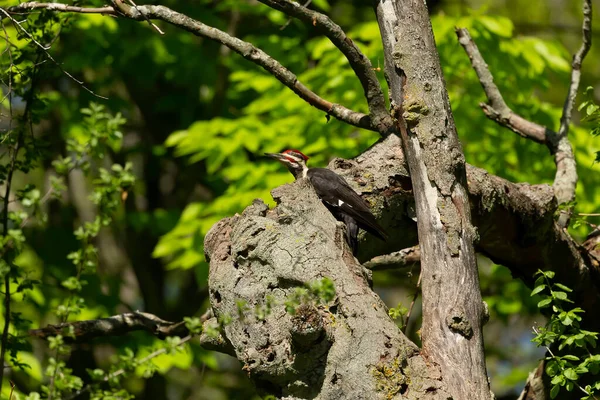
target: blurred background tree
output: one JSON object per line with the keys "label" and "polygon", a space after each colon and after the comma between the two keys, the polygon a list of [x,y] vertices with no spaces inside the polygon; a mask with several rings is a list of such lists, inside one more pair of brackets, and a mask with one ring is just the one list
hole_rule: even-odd
{"label": "blurred background tree", "polygon": [[[332,157],[355,157],[378,139],[377,134],[325,118],[263,70],[216,43],[159,23],[165,35],[159,34],[147,24],[98,15],[56,14],[43,11],[17,18],[38,43],[52,44],[46,52],[6,18],[2,29],[0,135],[0,192],[4,207],[2,275],[13,280],[11,350],[4,378],[15,384],[14,396],[40,390],[41,383],[58,399],[62,390],[78,389],[92,380],[86,370],[109,369],[114,355],[130,350],[131,359],[141,359],[161,344],[144,332],[77,345],[61,355],[62,344],[50,345],[26,337],[26,330],[64,321],[96,318],[139,309],[172,321],[202,314],[206,308],[208,267],[203,254],[203,237],[214,222],[241,211],[257,197],[272,202],[268,191],[293,179],[283,168],[260,157],[263,153],[298,147],[311,156],[312,166],[325,166]],[[557,129],[569,81],[570,57],[581,41],[581,2],[554,0],[549,2],[450,0],[428,1],[457,127],[468,162],[513,181],[551,184],[556,169],[545,148],[517,137],[487,119],[477,105],[485,99],[475,74],[454,33],[454,26],[469,27],[508,105],[526,118]],[[316,35],[308,26],[253,1],[165,0],[162,4],[259,46],[296,74],[303,83],[331,101],[342,103],[357,111],[367,112],[360,85],[346,62],[327,39]],[[480,258],[481,289],[491,311],[491,321],[485,328],[487,363],[493,391],[499,397],[514,398],[543,352],[530,342],[533,321],[544,324],[529,290],[505,268]],[[235,359],[207,351],[190,341],[183,352],[162,355],[137,368],[122,381],[122,387],[140,399],[247,399],[257,395]],[[376,21],[369,1],[313,0],[310,6],[324,12],[343,27],[373,63],[383,68],[383,52]],[[590,126],[579,126],[577,116],[570,134],[580,170],[577,212],[598,212],[600,179],[593,161],[600,144],[589,135]],[[374,273],[375,289],[390,307],[410,303],[419,273],[415,271]],[[595,64],[600,52],[595,46],[584,64],[582,87],[594,86],[600,98],[599,70]],[[57,374],[71,369],[76,376],[69,387],[52,387]],[[419,316],[416,310],[408,324],[409,337],[418,342]],[[585,224],[573,232],[581,238],[590,230]],[[8,398],[12,386],[4,383],[0,397]],[[77,4],[102,7],[102,2],[87,0]],[[19,171],[10,178],[7,173],[15,161]],[[0,6],[15,5],[15,1],[1,0]],[[64,70],[85,83],[80,84],[65,74]],[[58,368],[50,359],[65,360]],[[18,145],[23,152],[13,158]]]}

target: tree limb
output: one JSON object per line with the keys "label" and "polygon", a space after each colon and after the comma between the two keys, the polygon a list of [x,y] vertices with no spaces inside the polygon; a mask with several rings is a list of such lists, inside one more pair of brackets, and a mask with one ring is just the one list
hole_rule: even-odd
{"label": "tree limb", "polygon": [[492,119],[499,124],[512,130],[521,136],[542,144],[547,143],[547,128],[536,123],[530,121],[513,112],[505,102],[498,88],[493,81],[493,77],[478,48],[466,28],[457,28],[456,32],[459,42],[463,47],[470,59],[472,66],[476,73],[487,97],[488,103],[480,103],[480,106],[488,118]]}
{"label": "tree limb", "polygon": [[[569,91],[563,107],[559,131],[555,132],[545,127],[525,119],[512,111],[505,103],[482,56],[466,28],[457,29],[456,33],[460,43],[469,57],[486,95],[488,99],[488,104],[480,104],[485,114],[491,119],[524,137],[547,145],[555,160],[556,170],[553,188],[559,204],[565,204],[574,200],[578,178],[575,159],[572,147],[568,138],[568,132],[574,104],[581,78],[581,65],[591,46],[592,39],[591,34],[592,5],[590,0],[583,0],[582,45],[573,58]],[[561,211],[558,222],[561,227],[567,227],[571,210]]]}
{"label": "tree limb", "polygon": [[[278,205],[273,210],[258,201],[239,215],[223,219],[214,225],[205,237],[205,250],[209,264],[209,290],[211,303],[216,317],[230,316],[230,322],[223,327],[222,334],[225,341],[231,344],[238,359],[245,364],[243,368],[256,384],[258,390],[273,394],[279,398],[316,398],[326,400],[347,398],[401,398],[429,400],[447,398],[446,383],[441,380],[437,365],[428,364],[415,345],[406,338],[388,316],[387,309],[378,296],[372,292],[364,269],[353,256],[344,238],[343,230],[305,179],[273,189],[272,194]],[[294,300],[294,295],[311,283],[326,277],[333,284],[335,291],[331,300]],[[267,308],[270,312],[255,312]],[[286,311],[291,306],[295,313]],[[240,312],[240,303],[246,311]]]}
{"label": "tree limb", "polygon": [[28,13],[35,10],[44,9],[51,11],[98,14],[118,16],[119,15],[112,6],[107,6],[98,8],[73,6],[60,3],[49,3],[25,2],[18,5],[12,6],[4,9],[11,14]]}
{"label": "tree limb", "polygon": [[336,24],[326,15],[310,9],[290,0],[258,0],[261,2],[290,16],[295,17],[315,27],[326,35],[336,47],[343,53],[362,85],[369,109],[373,124],[384,137],[396,131],[393,121],[386,107],[382,89],[369,58],[364,55],[358,47],[346,34],[340,26]]}
{"label": "tree limb", "polygon": [[87,8],[77,7],[56,3],[48,3],[28,2],[6,8],[0,8],[8,14],[26,13],[38,9],[45,9],[53,11],[83,13],[96,13],[117,16],[144,22],[149,19],[158,19],[185,30],[195,35],[207,38],[220,43],[230,48],[246,59],[262,67],[309,104],[346,123],[369,130],[380,131],[380,127],[374,123],[369,115],[353,111],[341,105],[330,102],[322,98],[302,84],[293,73],[276,60],[260,49],[249,43],[241,40],[213,27],[206,25],[187,16],[163,6],[140,5],[136,7],[129,6],[121,2],[114,1],[112,5],[118,5],[118,7]]}
{"label": "tree limb", "polygon": [[466,166],[451,110],[426,4],[421,0],[388,1],[381,0],[374,3],[386,57],[386,76],[397,78],[389,88],[393,114],[401,131],[415,199],[421,261],[422,293],[422,351],[429,362],[439,365],[442,379],[448,386],[448,391],[453,398],[487,400],[491,398],[485,364],[482,328],[484,317],[484,305],[481,296],[474,245],[476,234],[472,221],[467,188]]}
{"label": "tree limb", "polygon": [[[581,73],[581,65],[591,46],[592,40],[591,34],[592,14],[592,5],[591,0],[583,0],[582,42],[581,47],[574,56],[572,62],[571,80],[567,97],[564,104],[558,134],[551,139],[556,144],[555,161],[557,169],[553,186],[558,200],[560,204],[569,202],[575,199],[575,192],[578,179],[576,167],[576,163],[572,147],[568,138],[569,127],[571,119],[573,107],[580,83]],[[559,223],[564,227],[568,221],[568,214]]]}
{"label": "tree limb", "polygon": [[392,253],[375,257],[362,264],[367,268],[376,271],[390,269],[398,269],[408,267],[420,262],[420,257],[421,259],[419,245],[404,249]]}
{"label": "tree limb", "polygon": [[[555,271],[557,280],[574,289],[574,302],[588,312],[593,314],[600,306],[600,261],[600,256],[595,257],[591,252],[595,246],[586,242],[586,246],[579,246],[566,232],[555,223],[555,217],[558,206],[551,186],[543,184],[533,185],[522,183],[514,183],[493,175],[482,169],[467,164],[466,170],[472,219],[479,235],[476,250],[498,264],[509,268],[513,276],[521,279],[529,286],[533,285],[533,275],[539,269]],[[359,260],[368,260],[379,254],[386,254],[413,246],[418,243],[416,225],[413,219],[414,199],[400,140],[395,134],[378,143],[353,160],[333,160],[329,167],[347,180],[355,190],[367,199],[379,221],[395,240],[384,242],[366,236],[360,246]],[[592,324],[584,329],[600,331],[600,319],[589,318],[585,321]]]}
{"label": "tree limb", "polygon": [[[185,322],[171,322],[163,320],[152,314],[137,311],[132,313],[126,313],[105,318],[90,320],[71,322],[55,325],[49,325],[40,329],[30,330],[28,334],[42,339],[46,339],[52,336],[63,335],[66,342],[85,342],[97,337],[122,335],[130,332],[142,330],[146,331],[161,339],[171,336],[178,336],[183,337],[188,335],[189,331],[185,325]],[[65,335],[71,326],[74,330],[74,337]]]}

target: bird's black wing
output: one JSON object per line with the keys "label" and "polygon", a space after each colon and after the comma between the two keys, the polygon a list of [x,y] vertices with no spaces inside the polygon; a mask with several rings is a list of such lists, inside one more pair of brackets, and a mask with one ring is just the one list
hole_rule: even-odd
{"label": "bird's black wing", "polygon": [[308,177],[319,197],[331,207],[340,211],[354,218],[360,227],[383,240],[386,240],[388,235],[384,230],[376,221],[368,205],[347,183],[343,178],[331,170],[324,168],[313,168],[308,170]]}

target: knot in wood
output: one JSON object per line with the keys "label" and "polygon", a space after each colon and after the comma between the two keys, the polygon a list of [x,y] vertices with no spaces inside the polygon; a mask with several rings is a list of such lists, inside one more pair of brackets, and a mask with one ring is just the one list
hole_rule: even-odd
{"label": "knot in wood", "polygon": [[473,329],[464,312],[457,312],[452,314],[447,317],[446,322],[450,330],[461,335],[467,339],[470,339],[473,335]]}

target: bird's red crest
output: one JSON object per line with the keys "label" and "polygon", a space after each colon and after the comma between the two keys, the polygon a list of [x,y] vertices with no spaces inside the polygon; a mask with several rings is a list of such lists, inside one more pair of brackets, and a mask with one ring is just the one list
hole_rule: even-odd
{"label": "bird's red crest", "polygon": [[300,157],[306,161],[310,158],[298,150],[294,149],[287,149],[289,150],[285,150],[282,154],[287,154],[292,155],[298,157]]}

